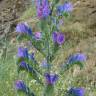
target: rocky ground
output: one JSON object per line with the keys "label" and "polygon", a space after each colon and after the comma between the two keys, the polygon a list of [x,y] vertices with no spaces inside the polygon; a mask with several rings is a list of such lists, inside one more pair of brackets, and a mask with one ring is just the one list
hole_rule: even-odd
{"label": "rocky ground", "polygon": [[77,5],[75,7],[74,18],[75,16],[75,22],[86,23],[84,24],[88,27],[85,28],[93,30],[89,33],[93,32],[94,34],[92,35],[96,35],[96,0],[75,0],[73,1],[77,1]]}
{"label": "rocky ground", "polygon": [[7,34],[9,36],[11,31],[11,34],[14,30],[15,24],[16,26],[16,20],[22,15],[22,11],[23,13],[30,4],[31,0],[26,0],[28,1],[24,0],[0,0],[0,40],[3,39]]}

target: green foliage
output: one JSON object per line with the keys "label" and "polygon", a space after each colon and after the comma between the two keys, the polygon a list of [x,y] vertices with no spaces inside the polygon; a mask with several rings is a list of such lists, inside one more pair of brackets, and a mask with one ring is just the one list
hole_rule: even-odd
{"label": "green foliage", "polygon": [[62,69],[65,71],[69,70],[71,68],[75,65],[77,65],[81,68],[79,69],[82,69],[84,65],[82,62],[74,62],[70,64],[64,64]]}

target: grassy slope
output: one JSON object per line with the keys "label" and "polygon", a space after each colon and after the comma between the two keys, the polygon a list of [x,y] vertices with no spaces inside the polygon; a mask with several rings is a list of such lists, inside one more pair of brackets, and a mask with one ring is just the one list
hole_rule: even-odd
{"label": "grassy slope", "polygon": [[10,46],[10,50],[9,48],[7,49],[11,51],[9,53],[8,51],[6,58],[4,57],[3,59],[3,56],[0,60],[0,96],[15,96],[14,91],[15,93],[14,89],[14,86],[13,86],[16,76],[17,72],[16,71],[16,66],[14,61],[14,57],[12,56],[14,56],[16,52],[12,49],[13,47],[14,46]]}
{"label": "grassy slope", "polygon": [[[96,88],[95,90],[96,84],[95,86],[96,74],[95,72],[96,68],[95,66],[96,62],[96,56],[95,58],[96,52],[95,54],[96,46],[96,38],[89,38],[91,39],[87,39],[83,41],[83,40],[77,45],[76,46],[71,43],[70,44],[66,42],[68,44],[64,44],[63,48],[58,52],[58,55],[57,55],[55,60],[54,61],[55,70],[57,65],[58,66],[63,63],[65,58],[70,54],[75,52],[79,52],[77,51],[80,50],[86,54],[87,54],[88,58],[88,59],[84,67],[84,69],[80,70],[79,68],[75,66],[73,72],[72,70],[68,71],[67,76],[61,77],[61,81],[63,81],[59,83],[58,88],[62,92],[63,89],[59,88],[61,87],[59,86],[62,85],[64,89],[71,85],[76,86],[81,86],[86,88],[86,91],[87,95],[85,96],[95,96],[96,94]],[[10,45],[8,49],[10,51],[8,51],[6,59],[3,61],[2,61],[3,59],[0,60],[0,95],[3,96],[18,96],[14,94],[16,94],[16,92],[14,88],[14,82],[18,77],[16,69],[16,65],[14,61],[14,57],[16,53],[15,51],[16,47],[15,45]],[[23,80],[24,76],[24,75],[21,75]],[[26,78],[27,80],[28,83],[28,78]],[[30,83],[29,86],[32,86]],[[57,95],[57,96],[61,96],[59,95],[61,94]],[[34,84],[33,86],[35,87]],[[29,79],[31,79],[30,77]],[[37,91],[38,93],[38,90]]]}

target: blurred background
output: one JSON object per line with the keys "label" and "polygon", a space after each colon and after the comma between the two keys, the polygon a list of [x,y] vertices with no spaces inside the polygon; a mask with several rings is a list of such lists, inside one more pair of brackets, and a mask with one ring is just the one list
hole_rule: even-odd
{"label": "blurred background", "polygon": [[[78,67],[76,67],[75,66],[74,71],[69,70],[68,76],[65,78],[62,77],[62,81],[64,78],[66,84],[62,86],[64,86],[65,87],[70,85],[69,82],[69,80],[72,84],[72,85],[84,87],[86,90],[86,96],[96,96],[96,0],[70,0],[74,5],[74,9],[70,18],[67,23],[65,22],[66,23],[62,26],[60,26],[61,31],[64,32],[66,39],[66,41],[62,48],[59,50],[58,54],[60,54],[61,55],[57,55],[55,61],[54,59],[55,66],[59,66],[59,64],[62,64],[66,58],[68,56],[72,53],[77,52],[83,52],[88,56],[87,61],[82,70],[78,69]],[[17,23],[24,21],[28,22],[29,25],[32,26],[33,31],[35,31],[37,30],[35,26],[36,22],[38,21],[36,18],[36,11],[34,4],[34,0],[0,0],[0,96],[18,96],[15,90],[14,85],[15,80],[16,80],[19,78],[17,72],[15,59],[16,55],[16,52],[18,44],[16,41],[16,35],[15,28]],[[60,2],[63,2],[65,0],[60,0]],[[27,82],[28,81],[28,77],[26,77]],[[24,75],[22,75],[22,78],[24,78]],[[38,61],[40,58],[39,57],[38,55]],[[30,83],[29,86],[32,86]],[[59,94],[56,96],[60,96]]]}

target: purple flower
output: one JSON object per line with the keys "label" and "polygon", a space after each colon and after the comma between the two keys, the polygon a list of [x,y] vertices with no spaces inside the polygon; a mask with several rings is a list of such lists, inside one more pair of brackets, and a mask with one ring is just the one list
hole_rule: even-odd
{"label": "purple flower", "polygon": [[71,12],[73,10],[73,6],[71,2],[66,2],[65,4],[64,2],[63,9],[64,7],[64,12]]}
{"label": "purple flower", "polygon": [[57,42],[57,32],[53,32],[52,34],[52,38],[55,43]]}
{"label": "purple flower", "polygon": [[73,96],[84,96],[85,92],[84,88],[71,88],[68,93]]}
{"label": "purple flower", "polygon": [[23,91],[26,92],[27,91],[27,87],[23,81],[21,80],[17,80],[15,84],[15,88],[19,91]]}
{"label": "purple flower", "polygon": [[22,33],[26,33],[30,35],[32,35],[32,30],[31,29],[26,22],[22,23],[17,24],[16,28],[16,32]]}
{"label": "purple flower", "polygon": [[41,40],[42,36],[42,33],[40,32],[35,32],[34,36],[35,34],[35,37],[36,40]]}
{"label": "purple flower", "polygon": [[37,11],[37,15],[39,18],[40,19],[48,17],[50,13],[50,10],[48,0],[36,0],[36,5]]}
{"label": "purple flower", "polygon": [[57,10],[60,14],[61,13],[64,11],[63,5],[59,5],[57,8]]}
{"label": "purple flower", "polygon": [[20,64],[19,68],[21,68],[27,70],[27,71],[32,72],[33,68],[28,64],[27,65],[25,61],[22,61]]}
{"label": "purple flower", "polygon": [[61,32],[53,32],[52,34],[52,38],[54,42],[60,45],[62,45],[64,43],[65,39],[65,37],[63,33]]}
{"label": "purple flower", "polygon": [[50,84],[53,85],[58,79],[58,75],[56,74],[52,74],[46,73],[45,76],[46,82],[49,86]]}
{"label": "purple flower", "polygon": [[73,10],[73,6],[71,2],[68,2],[64,3],[64,4],[57,7],[57,11],[60,16],[63,12],[71,12]]}
{"label": "purple flower", "polygon": [[59,33],[57,36],[57,42],[60,46],[61,45],[64,43],[65,39],[65,37],[63,33]]}
{"label": "purple flower", "polygon": [[17,56],[19,57],[28,58],[28,49],[27,48],[19,47],[18,50]]}
{"label": "purple flower", "polygon": [[82,53],[76,53],[76,54],[69,56],[67,63],[70,64],[74,63],[75,62],[82,62],[86,61],[87,57]]}

